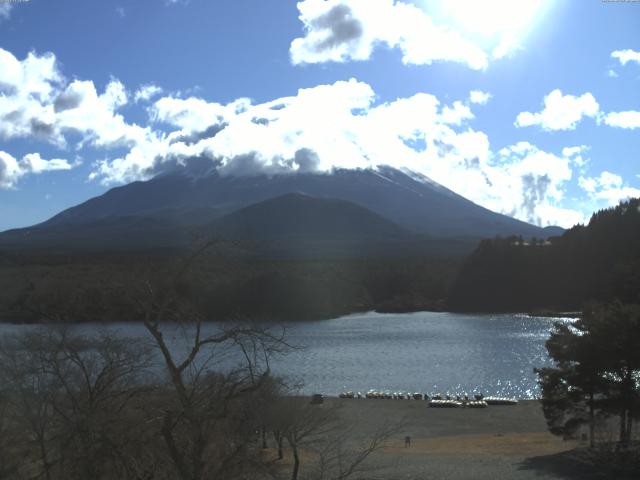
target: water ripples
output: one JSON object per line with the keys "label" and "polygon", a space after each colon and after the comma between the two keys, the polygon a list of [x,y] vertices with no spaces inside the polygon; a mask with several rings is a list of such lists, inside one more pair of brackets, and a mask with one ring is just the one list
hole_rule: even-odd
{"label": "water ripples", "polygon": [[347,316],[332,320],[293,325],[288,331],[290,341],[307,347],[303,350],[292,353],[274,363],[274,371],[305,383],[304,393],[321,392],[332,395],[345,390],[366,392],[370,389],[393,391],[432,393],[480,393],[521,398],[535,398],[539,391],[533,368],[550,365],[544,344],[556,319],[518,315],[463,315],[447,313],[421,312],[409,314],[381,314],[371,313]]}
{"label": "water ripples", "polygon": [[[467,315],[431,312],[404,314],[357,314],[329,320],[287,324],[287,341],[302,348],[272,361],[272,368],[275,373],[302,384],[302,393],[321,392],[332,396],[346,390],[365,392],[371,390],[452,394],[475,393],[524,399],[536,397],[539,393],[534,368],[551,365],[544,346],[551,328],[560,319],[526,316],[521,314],[501,315]],[[90,335],[105,329],[126,337],[149,338],[142,324],[128,323],[104,325],[84,324],[73,328]],[[181,337],[189,337],[189,331],[166,332],[176,352],[186,347]],[[36,327],[0,324],[0,335]],[[231,355],[225,363],[235,363]],[[214,323],[206,328],[216,328]]]}

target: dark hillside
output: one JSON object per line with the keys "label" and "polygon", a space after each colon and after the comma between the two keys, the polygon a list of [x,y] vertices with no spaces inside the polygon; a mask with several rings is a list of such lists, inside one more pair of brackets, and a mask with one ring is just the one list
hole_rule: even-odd
{"label": "dark hillside", "polygon": [[634,199],[622,203],[616,207],[600,211],[593,215],[588,225],[575,227],[548,242],[526,242],[517,237],[499,238],[483,241],[465,263],[453,285],[449,297],[449,305],[456,310],[477,311],[519,311],[540,309],[579,310],[586,301],[595,300],[606,302],[615,299],[631,303],[640,303],[640,199]]}

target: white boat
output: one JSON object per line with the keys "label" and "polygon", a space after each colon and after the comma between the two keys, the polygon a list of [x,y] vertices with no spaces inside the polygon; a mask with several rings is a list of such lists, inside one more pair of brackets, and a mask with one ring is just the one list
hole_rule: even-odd
{"label": "white boat", "polygon": [[459,408],[463,406],[463,403],[455,400],[431,400],[429,403],[429,407],[434,408]]}
{"label": "white boat", "polygon": [[465,407],[470,408],[486,408],[488,407],[488,403],[482,400],[470,400],[464,404]]}

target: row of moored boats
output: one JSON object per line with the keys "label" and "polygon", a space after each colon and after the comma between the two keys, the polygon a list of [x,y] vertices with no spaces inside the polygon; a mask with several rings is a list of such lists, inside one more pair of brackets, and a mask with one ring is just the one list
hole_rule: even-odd
{"label": "row of moored boats", "polygon": [[352,399],[382,399],[405,400],[417,400],[428,401],[429,407],[438,408],[485,408],[491,405],[514,405],[518,403],[517,399],[502,397],[490,396],[486,397],[482,394],[476,394],[472,397],[466,395],[448,395],[436,394],[431,396],[425,393],[417,393],[397,392],[370,390],[364,394],[360,392],[346,391],[339,394],[339,398]]}

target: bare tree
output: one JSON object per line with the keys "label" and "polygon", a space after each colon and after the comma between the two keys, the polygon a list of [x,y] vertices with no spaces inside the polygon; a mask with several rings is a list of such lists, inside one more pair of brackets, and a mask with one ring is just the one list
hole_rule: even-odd
{"label": "bare tree", "polygon": [[12,414],[11,406],[6,393],[3,393],[0,397],[0,479],[5,479],[16,478],[20,464],[20,459],[16,454],[16,445],[19,440],[19,436],[16,433],[14,426],[14,420]]}
{"label": "bare tree", "polygon": [[366,462],[371,455],[384,447],[389,439],[399,431],[399,425],[388,425],[376,431],[369,439],[360,444],[349,438],[351,433],[347,428],[337,432],[325,439],[317,453],[318,458],[315,467],[306,478],[310,480],[345,480],[355,475],[366,474],[371,474],[377,470],[379,466],[368,466]]}
{"label": "bare tree", "polygon": [[300,465],[300,449],[311,442],[317,441],[319,437],[326,436],[337,429],[337,423],[336,406],[318,406],[310,404],[308,399],[298,396],[293,397],[285,397],[280,400],[282,408],[286,409],[288,420],[283,429],[284,437],[291,448],[293,457],[292,480],[298,480]]}
{"label": "bare tree", "polygon": [[[2,365],[2,380],[7,392],[15,431],[23,432],[15,453],[22,456],[22,472],[30,477],[51,479],[56,478],[110,478],[116,471],[125,472],[127,463],[140,441],[140,431],[129,413],[137,399],[143,392],[138,378],[148,365],[149,352],[140,345],[104,334],[96,339],[90,339],[59,329],[41,329],[5,340],[0,351],[0,361]],[[141,478],[123,473],[119,478]]]}
{"label": "bare tree", "polygon": [[[311,404],[308,398],[298,395],[283,396],[276,399],[270,406],[268,417],[269,425],[275,436],[281,435],[291,450],[293,462],[291,473],[291,480],[302,478],[310,480],[344,480],[354,475],[372,471],[365,463],[369,456],[383,447],[388,439],[399,430],[400,425],[388,425],[375,432],[371,437],[359,440],[354,431],[340,414],[341,404],[330,401],[321,405]],[[308,454],[304,456],[308,461],[303,472],[302,457],[303,450]]]}
{"label": "bare tree", "polygon": [[[193,324],[192,342],[182,358],[178,359],[167,342],[159,324],[152,322],[144,322],[162,354],[169,379],[170,388],[166,390],[167,400],[161,407],[162,428],[161,433],[178,474],[182,480],[194,480],[223,476],[228,478],[244,468],[253,456],[248,450],[253,443],[255,431],[260,422],[251,412],[245,401],[266,385],[270,374],[267,360],[272,348],[271,341],[278,343],[279,339],[255,328],[235,327],[203,335],[201,322]],[[225,370],[220,368],[217,357],[218,347],[228,347],[232,345],[240,347],[243,362]],[[259,364],[255,359],[260,355],[264,356],[265,364]]]}
{"label": "bare tree", "polygon": [[[158,418],[162,424],[160,432],[177,475],[181,480],[198,480],[206,478],[230,478],[245,475],[247,469],[259,467],[258,455],[255,451],[255,433],[261,422],[253,408],[247,408],[246,400],[254,397],[255,393],[267,387],[271,376],[269,360],[273,354],[285,351],[288,347],[284,340],[284,331],[275,334],[254,324],[232,324],[217,328],[207,325],[194,302],[190,298],[184,280],[193,263],[212,244],[208,244],[193,254],[172,278],[155,286],[149,282],[133,297],[145,325],[160,353],[168,379],[168,386],[160,393],[166,400],[158,407]],[[179,334],[185,340],[180,349],[167,340],[167,331]]]}

